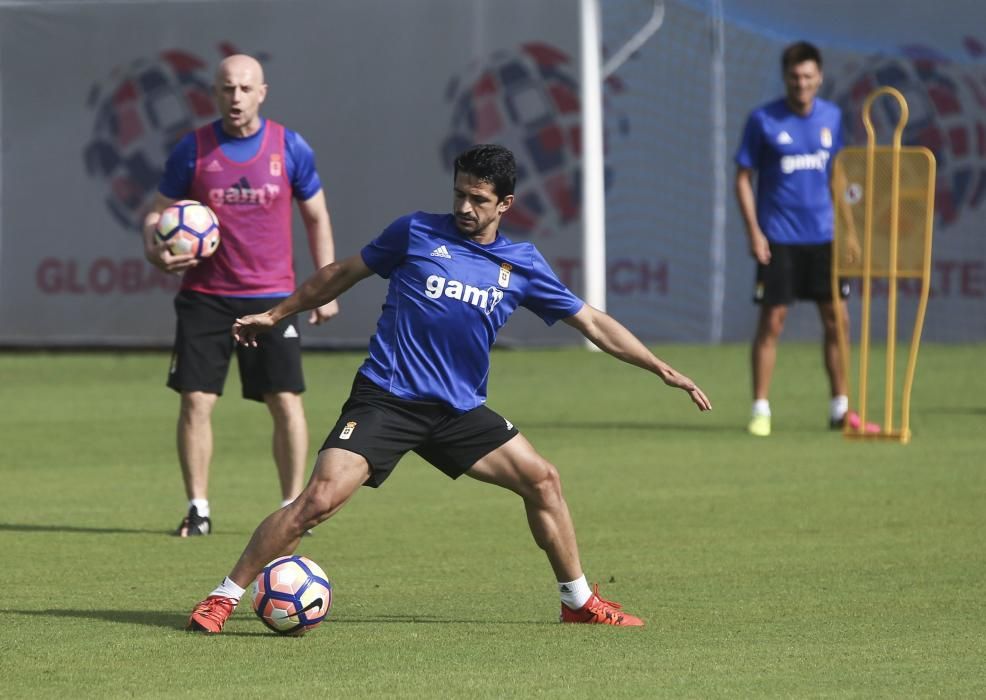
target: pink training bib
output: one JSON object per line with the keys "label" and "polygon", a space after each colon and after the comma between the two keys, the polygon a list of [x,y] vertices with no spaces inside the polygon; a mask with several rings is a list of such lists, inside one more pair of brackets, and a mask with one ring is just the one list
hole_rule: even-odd
{"label": "pink training bib", "polygon": [[267,119],[262,144],[253,158],[243,163],[230,160],[223,153],[210,123],[196,130],[197,160],[189,196],[210,206],[219,218],[222,238],[220,246],[212,257],[202,261],[183,276],[182,289],[226,296],[277,296],[291,293],[295,287],[293,260],[291,209],[292,191],[286,172],[284,126]]}

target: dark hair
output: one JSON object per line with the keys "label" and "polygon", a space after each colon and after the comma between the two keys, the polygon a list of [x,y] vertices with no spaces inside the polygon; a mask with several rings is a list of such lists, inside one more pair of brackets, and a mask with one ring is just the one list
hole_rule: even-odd
{"label": "dark hair", "polygon": [[789,68],[807,61],[814,61],[820,70],[822,67],[822,59],[821,54],[818,48],[812,44],[805,41],[799,41],[786,47],[783,52],[781,58],[781,63],[782,73],[786,74]]}
{"label": "dark hair", "polygon": [[508,195],[513,195],[516,181],[516,166],[514,156],[508,148],[493,144],[481,144],[474,146],[460,154],[454,161],[454,178],[461,172],[467,173],[482,181],[490,183],[499,201]]}

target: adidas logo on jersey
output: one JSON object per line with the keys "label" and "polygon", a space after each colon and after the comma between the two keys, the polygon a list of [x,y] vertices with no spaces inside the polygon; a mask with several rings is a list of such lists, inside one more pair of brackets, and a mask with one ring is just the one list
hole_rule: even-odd
{"label": "adidas logo on jersey", "polygon": [[782,131],[777,137],[777,143],[783,145],[788,145],[793,143],[793,139],[787,131]]}
{"label": "adidas logo on jersey", "polygon": [[437,248],[431,252],[430,256],[451,259],[452,257],[448,251],[445,245],[442,245]]}
{"label": "adidas logo on jersey", "polygon": [[294,325],[289,323],[289,326],[284,330],[283,334],[283,338],[287,338],[289,339],[294,338],[298,338],[299,334]]}
{"label": "adidas logo on jersey", "polygon": [[437,299],[443,296],[447,298],[459,300],[484,310],[487,315],[491,314],[498,303],[503,299],[504,293],[499,288],[491,286],[486,289],[482,289],[454,280],[449,280],[437,275],[430,275],[425,281],[425,293],[429,298]]}
{"label": "adidas logo on jersey", "polygon": [[210,172],[219,172],[223,171],[222,165],[215,158],[205,167],[205,171]]}

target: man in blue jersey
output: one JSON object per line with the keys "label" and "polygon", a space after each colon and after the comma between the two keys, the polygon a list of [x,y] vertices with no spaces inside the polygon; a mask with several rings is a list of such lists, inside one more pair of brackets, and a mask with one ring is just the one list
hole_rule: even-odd
{"label": "man in blue jersey", "polygon": [[[175,534],[182,537],[208,535],[213,529],[207,489],[213,442],[211,414],[222,391],[235,345],[228,332],[235,318],[266,309],[295,290],[292,225],[292,198],[297,201],[308,235],[313,262],[317,269],[334,261],[334,247],[329,215],[311,147],[295,132],[258,114],[268,90],[260,63],[248,55],[230,55],[217,68],[214,87],[221,118],[186,135],[170,154],[156,198],[144,222],[145,257],[160,270],[182,275],[181,289],[175,299],[177,326],[167,385],[181,394],[176,443],[189,507]],[[273,451],[284,504],[301,492],[308,446],[307,426],[301,397],[304,387],[301,361],[300,326],[293,316],[284,318],[275,333],[266,335],[260,352],[237,351],[243,398],[265,402],[273,420]],[[216,210],[223,240],[213,256],[204,259],[174,254],[155,239],[154,230],[162,211],[178,199],[200,200]],[[337,313],[337,304],[332,302],[312,311],[309,323],[321,323]]]}
{"label": "man in blue jersey", "polygon": [[[838,350],[838,323],[848,332],[848,316],[843,303],[833,303],[831,288],[831,252],[833,232],[833,210],[829,184],[832,160],[842,145],[841,113],[837,106],[816,96],[822,82],[822,58],[816,46],[800,41],[783,50],[781,64],[786,96],[762,106],[749,115],[735,160],[737,165],[735,190],[749,240],[750,251],[757,263],[754,301],[761,306],[752,349],[753,407],[748,430],[753,436],[766,437],[771,433],[771,410],[767,397],[776,360],[777,346],[790,304],[798,298],[815,301],[823,324],[823,350],[830,391],[830,427],[840,427],[847,416],[847,387]],[[755,197],[752,174],[756,172],[758,183]],[[841,290],[843,298],[849,293],[845,284]]]}
{"label": "man in blue jersey", "polygon": [[367,358],[359,370],[350,395],[320,451],[310,481],[297,501],[264,519],[228,577],[193,610],[187,629],[219,633],[247,586],[270,560],[294,551],[303,532],[335,514],[361,485],[380,487],[404,454],[412,450],[453,479],[464,475],[509,489],[523,498],[534,540],[546,553],[559,585],[562,622],[639,626],[644,623],[590,589],[582,570],[572,521],[562,492],[558,473],[508,421],[485,406],[490,350],[499,329],[517,307],[524,306],[550,324],[562,319],[613,356],[657,374],[667,385],[685,390],[701,411],[712,407],[699,386],[655,356],[620,323],[576,298],[558,279],[532,243],[515,243],[498,233],[499,220],[512,204],[516,170],[512,152],[499,146],[482,145],[464,152],[455,161],[453,214],[439,215],[418,212],[394,221],[358,255],[318,270],[291,296],[267,312],[238,319],[232,330],[239,343],[254,347],[282,317],[329,302],[366,277],[377,274],[389,280],[388,293]]}

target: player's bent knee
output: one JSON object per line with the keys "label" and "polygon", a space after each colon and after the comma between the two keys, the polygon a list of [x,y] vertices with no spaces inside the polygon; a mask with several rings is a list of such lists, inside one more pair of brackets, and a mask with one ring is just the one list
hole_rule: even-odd
{"label": "player's bent knee", "polygon": [[305,502],[303,510],[311,517],[318,517],[331,511],[334,506],[336,499],[334,490],[331,484],[317,484],[308,490],[308,496]]}
{"label": "player's bent knee", "polygon": [[561,482],[559,473],[556,467],[546,460],[540,459],[537,467],[526,472],[529,478],[527,485],[529,493],[527,497],[545,505],[549,505],[561,499]]}

